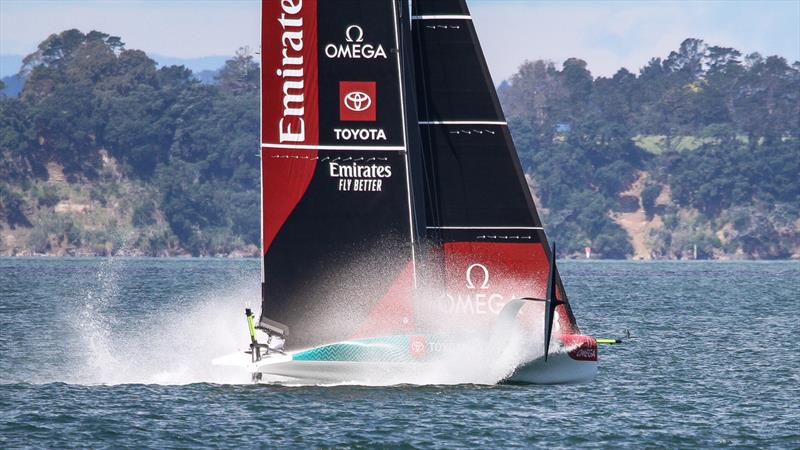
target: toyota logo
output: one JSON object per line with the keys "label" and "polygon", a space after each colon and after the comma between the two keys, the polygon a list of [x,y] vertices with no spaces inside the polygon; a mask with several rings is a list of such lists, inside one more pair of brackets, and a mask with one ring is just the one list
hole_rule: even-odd
{"label": "toyota logo", "polygon": [[361,112],[369,109],[372,104],[372,100],[370,96],[363,92],[354,91],[347,94],[344,98],[344,103],[347,108],[352,111],[357,112]]}

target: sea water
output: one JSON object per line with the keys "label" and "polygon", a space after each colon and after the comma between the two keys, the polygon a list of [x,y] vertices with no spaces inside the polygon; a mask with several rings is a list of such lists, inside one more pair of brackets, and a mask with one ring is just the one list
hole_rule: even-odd
{"label": "sea water", "polygon": [[349,447],[626,447],[753,447],[800,448],[800,363],[798,341],[800,330],[800,262],[562,262],[560,269],[582,332],[601,337],[621,337],[627,329],[633,337],[621,345],[600,347],[600,372],[593,382],[576,385],[546,386],[492,385],[494,372],[468,371],[426,385],[423,377],[398,385],[357,386],[252,385],[240,370],[212,366],[209,360],[242,347],[248,340],[243,310],[248,304],[258,311],[259,267],[257,260],[198,259],[0,258],[0,448],[33,447]]}

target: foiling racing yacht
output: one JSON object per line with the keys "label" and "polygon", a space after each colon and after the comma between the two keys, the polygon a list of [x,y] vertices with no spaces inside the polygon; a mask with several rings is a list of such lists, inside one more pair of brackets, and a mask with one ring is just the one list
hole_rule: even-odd
{"label": "foiling racing yacht", "polygon": [[490,348],[480,358],[500,357],[513,328],[538,335],[538,354],[507,369],[503,381],[526,383],[564,383],[590,380],[597,374],[597,341],[580,333],[555,264],[555,249],[550,247],[535,208],[465,0],[262,0],[261,76],[262,300],[259,319],[247,310],[251,340],[249,350],[216,359],[215,364],[243,366],[257,381],[268,376],[304,382],[370,382],[405,371],[422,374],[450,361],[442,355],[467,336],[476,336]]}

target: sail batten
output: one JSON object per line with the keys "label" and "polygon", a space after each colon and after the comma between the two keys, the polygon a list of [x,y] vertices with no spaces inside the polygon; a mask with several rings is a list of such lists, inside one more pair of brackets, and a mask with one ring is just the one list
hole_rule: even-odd
{"label": "sail batten", "polygon": [[454,15],[441,14],[437,15],[418,15],[412,16],[412,20],[472,20],[471,16],[467,15]]}
{"label": "sail batten", "polygon": [[507,125],[507,121],[492,121],[470,120],[464,120],[452,121],[445,120],[441,121],[419,121],[418,124],[421,125]]}
{"label": "sail batten", "polygon": [[386,151],[397,151],[404,152],[407,150],[406,146],[359,146],[337,145],[328,145],[310,144],[306,145],[300,144],[284,144],[262,143],[262,148],[289,149],[329,150],[344,151],[367,151],[371,150]]}

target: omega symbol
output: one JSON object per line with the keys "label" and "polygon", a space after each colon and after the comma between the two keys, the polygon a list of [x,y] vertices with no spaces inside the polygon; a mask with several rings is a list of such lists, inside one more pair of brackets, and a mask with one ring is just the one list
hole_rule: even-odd
{"label": "omega symbol", "polygon": [[476,286],[473,281],[472,276],[473,269],[480,268],[483,272],[483,280],[480,285],[480,289],[488,289],[489,281],[489,272],[487,267],[482,264],[476,263],[469,266],[466,271],[466,285],[468,289],[476,289]]}
{"label": "omega symbol", "polygon": [[[352,25],[347,28],[345,33],[347,42],[356,42],[358,43],[363,42],[364,31],[360,26],[356,25]],[[351,34],[352,30],[357,30],[356,38],[354,40]]]}

